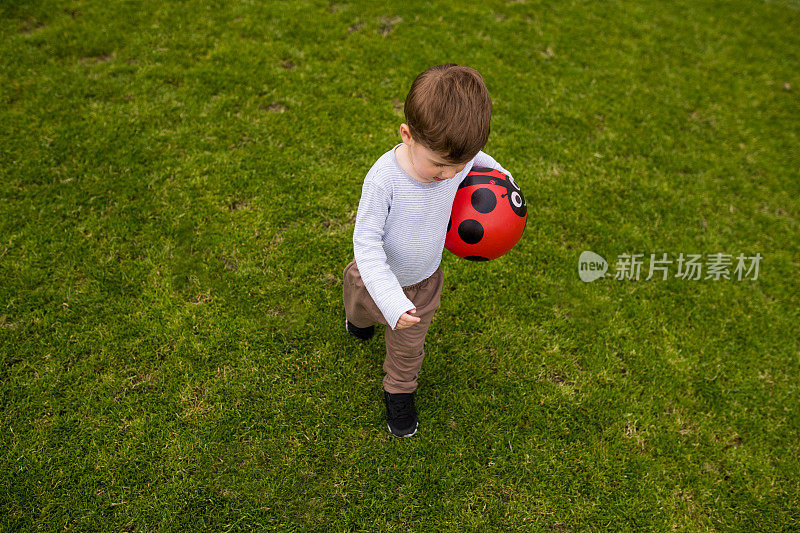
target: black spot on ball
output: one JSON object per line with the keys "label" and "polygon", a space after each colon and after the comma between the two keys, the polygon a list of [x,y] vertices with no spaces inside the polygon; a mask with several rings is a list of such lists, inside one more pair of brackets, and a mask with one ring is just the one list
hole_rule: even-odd
{"label": "black spot on ball", "polygon": [[477,244],[483,237],[484,233],[484,229],[478,221],[473,219],[466,219],[459,224],[458,229],[458,234],[462,241],[468,244]]}
{"label": "black spot on ball", "polygon": [[452,218],[450,218],[448,222],[447,228],[447,232],[449,233],[451,228],[452,222]]}
{"label": "black spot on ball", "polygon": [[488,261],[489,259],[485,257],[479,256],[468,256],[464,258],[471,261]]}
{"label": "black spot on ball", "polygon": [[497,199],[495,193],[489,189],[485,188],[477,188],[472,194],[470,199],[472,207],[478,212],[486,214],[494,210],[497,204]]}

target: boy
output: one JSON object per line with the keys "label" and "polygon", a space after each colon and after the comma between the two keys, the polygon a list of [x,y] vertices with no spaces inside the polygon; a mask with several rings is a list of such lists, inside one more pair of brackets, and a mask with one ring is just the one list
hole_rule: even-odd
{"label": "boy", "polygon": [[400,126],[401,143],[381,156],[366,175],[358,208],[353,236],[354,258],[344,269],[343,295],[347,331],[359,339],[368,340],[374,335],[376,322],[385,325],[384,397],[389,431],[397,437],[409,437],[417,433],[418,423],[414,400],[418,375],[424,356],[424,341],[435,311],[439,306],[444,277],[440,265],[452,204],[459,185],[473,166],[491,167],[512,176],[492,158],[481,151],[488,140],[492,106],[490,96],[480,74],[469,67],[449,63],[429,68],[414,80],[404,104],[405,123]]}

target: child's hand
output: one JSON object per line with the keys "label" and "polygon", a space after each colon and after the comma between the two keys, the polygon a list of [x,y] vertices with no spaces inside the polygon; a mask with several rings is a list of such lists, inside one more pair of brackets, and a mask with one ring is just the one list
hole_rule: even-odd
{"label": "child's hand", "polygon": [[395,329],[398,330],[407,328],[421,321],[419,317],[412,316],[413,313],[416,313],[416,309],[412,309],[405,313],[399,318]]}

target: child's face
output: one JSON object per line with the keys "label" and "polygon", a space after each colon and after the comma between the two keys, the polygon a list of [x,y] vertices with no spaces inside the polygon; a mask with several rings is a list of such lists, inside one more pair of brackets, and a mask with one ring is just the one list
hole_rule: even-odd
{"label": "child's face", "polygon": [[465,168],[466,163],[454,164],[446,162],[442,155],[436,153],[414,141],[406,124],[401,124],[401,137],[403,141],[408,147],[408,152],[412,167],[421,178],[428,182],[439,181],[453,178],[459,172]]}

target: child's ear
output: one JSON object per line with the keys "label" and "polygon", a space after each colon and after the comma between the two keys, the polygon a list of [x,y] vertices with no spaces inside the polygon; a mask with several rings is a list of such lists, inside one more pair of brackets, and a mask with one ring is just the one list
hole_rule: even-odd
{"label": "child's ear", "polygon": [[412,144],[414,140],[410,132],[410,127],[405,123],[401,123],[400,129],[401,139],[407,144]]}

